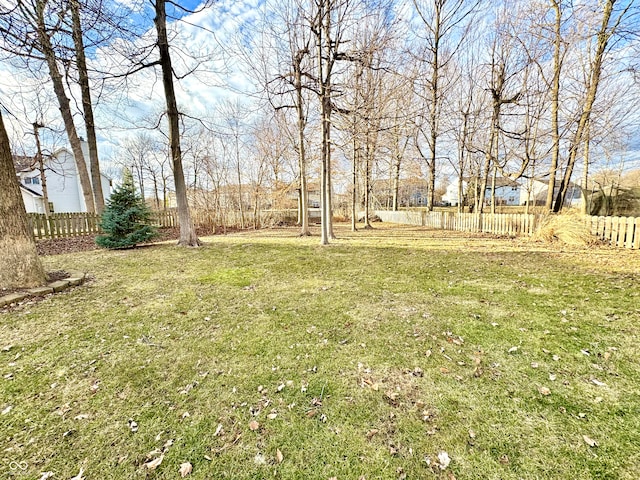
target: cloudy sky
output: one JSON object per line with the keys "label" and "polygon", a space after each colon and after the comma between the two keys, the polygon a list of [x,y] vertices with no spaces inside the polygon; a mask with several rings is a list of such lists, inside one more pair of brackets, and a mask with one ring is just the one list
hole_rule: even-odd
{"label": "cloudy sky", "polygon": [[[190,73],[175,83],[178,102],[183,109],[195,117],[211,117],[220,99],[249,94],[256,90],[251,81],[240,68],[240,63],[229,60],[240,31],[254,23],[260,14],[261,0],[229,1],[216,1],[214,7],[201,8],[198,1],[188,0],[180,3],[195,14],[168,7],[168,14],[176,19],[170,20],[169,30],[171,37],[173,67],[179,77]],[[159,67],[153,67],[141,71],[126,79],[109,79],[103,82],[93,78],[93,100],[96,105],[96,120],[101,160],[110,158],[119,144],[136,132],[158,122],[160,113],[165,107]],[[48,80],[46,67],[24,70],[17,62],[3,61],[0,65],[0,99],[8,111],[6,119],[15,149],[32,153],[34,146],[31,123],[37,120],[52,128],[42,130],[43,142],[48,149],[55,149],[66,144],[56,100]],[[124,21],[144,35],[136,39],[119,39],[89,51],[90,68],[113,75],[123,74],[130,66],[130,61],[123,55],[150,46],[156,37],[153,21],[154,12],[148,1],[132,0],[113,0],[129,13]],[[77,116],[76,123],[80,134],[84,136],[81,119]],[[72,104],[80,99],[79,91],[74,87]]]}

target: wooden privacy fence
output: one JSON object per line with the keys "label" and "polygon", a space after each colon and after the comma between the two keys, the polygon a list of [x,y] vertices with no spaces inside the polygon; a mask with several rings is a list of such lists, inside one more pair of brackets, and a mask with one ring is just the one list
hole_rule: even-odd
{"label": "wooden privacy fence", "polygon": [[[48,217],[43,214],[29,213],[28,218],[36,239],[65,238],[86,235],[94,235],[100,233],[100,216],[95,214],[81,213],[52,213]],[[258,210],[256,224],[253,211],[245,211],[242,220],[239,210],[215,210],[191,209],[192,222],[197,226],[209,227],[231,227],[238,228],[242,225],[246,228],[260,227],[277,225],[282,222],[287,223],[295,222],[297,218],[297,210]],[[151,224],[161,228],[177,228],[179,224],[177,211],[175,209],[151,213]],[[312,221],[319,220],[320,214],[318,209],[310,209],[309,214]]]}
{"label": "wooden privacy fence", "polygon": [[[408,211],[386,211],[380,210],[374,212],[382,221],[394,223],[423,226],[439,229],[514,236],[532,235],[540,225],[543,215],[525,214],[484,214],[445,212]],[[585,216],[585,222],[593,234],[603,241],[613,246],[634,249],[640,249],[640,218],[626,217],[607,217]]]}
{"label": "wooden privacy fence", "polygon": [[[43,214],[29,213],[28,218],[36,239],[68,238],[77,236],[97,234],[101,232],[100,225],[100,216],[96,214],[92,214],[84,212],[78,213],[54,213],[47,216]],[[154,212],[152,215],[152,224],[161,227],[172,227],[178,225],[176,212]]]}
{"label": "wooden privacy fence", "polygon": [[28,218],[36,239],[57,238],[64,238],[99,233],[100,216],[96,214],[80,213],[55,213],[47,216],[43,214],[29,213]]}

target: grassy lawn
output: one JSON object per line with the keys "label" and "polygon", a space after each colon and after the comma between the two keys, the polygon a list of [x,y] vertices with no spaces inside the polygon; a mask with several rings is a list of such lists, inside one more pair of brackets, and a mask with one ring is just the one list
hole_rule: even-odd
{"label": "grassy lawn", "polygon": [[417,229],[377,225],[375,230],[355,233],[339,230],[341,239],[328,247],[317,246],[318,238],[297,238],[293,229],[207,238],[205,247],[193,251],[162,244],[129,251],[103,251],[44,257],[46,268],[84,270],[96,277],[86,285],[0,315],[0,477],[40,479],[43,472],[54,472],[53,479],[68,479],[83,470],[85,479],[180,478],[180,465],[190,462],[192,479],[360,479],[432,478],[453,479],[640,479],[640,351],[637,344],[640,321],[640,253],[610,249],[561,251],[519,241],[468,238]]}

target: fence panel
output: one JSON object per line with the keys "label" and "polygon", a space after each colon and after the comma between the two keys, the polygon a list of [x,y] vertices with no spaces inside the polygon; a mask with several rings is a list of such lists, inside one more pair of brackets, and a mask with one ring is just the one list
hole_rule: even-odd
{"label": "fence panel", "polygon": [[[542,221],[543,215],[527,214],[485,214],[469,213],[401,211],[397,212],[385,211],[378,211],[374,213],[385,222],[425,226],[429,228],[471,232],[478,232],[498,235],[519,236],[532,236]],[[585,220],[593,235],[613,246],[631,249],[640,249],[640,218],[626,217],[585,216]]]}

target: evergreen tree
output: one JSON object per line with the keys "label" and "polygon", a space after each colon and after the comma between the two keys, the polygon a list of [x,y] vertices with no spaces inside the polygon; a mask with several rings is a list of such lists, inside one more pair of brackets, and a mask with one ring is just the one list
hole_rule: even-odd
{"label": "evergreen tree", "polygon": [[101,229],[107,234],[96,238],[96,242],[99,246],[111,249],[131,248],[140,243],[145,242],[157,236],[157,230],[148,224],[150,220],[150,212],[141,197],[136,194],[131,172],[127,169],[124,173],[123,183],[113,192],[101,217]]}

